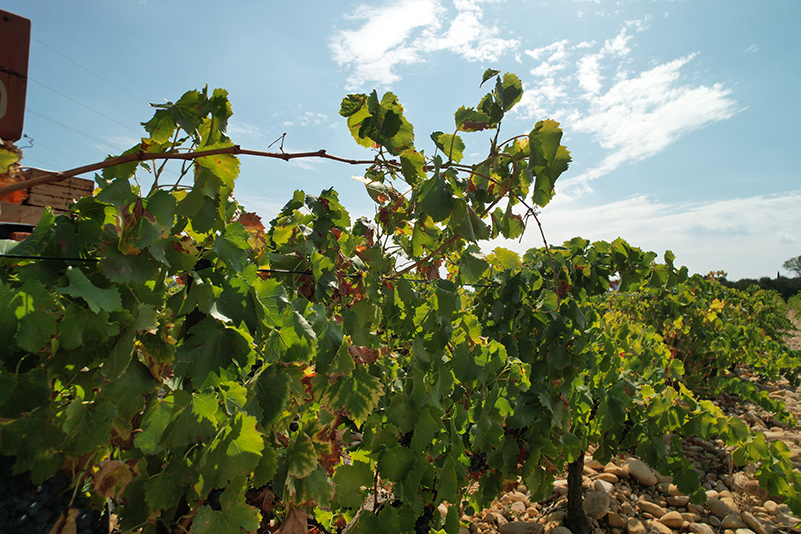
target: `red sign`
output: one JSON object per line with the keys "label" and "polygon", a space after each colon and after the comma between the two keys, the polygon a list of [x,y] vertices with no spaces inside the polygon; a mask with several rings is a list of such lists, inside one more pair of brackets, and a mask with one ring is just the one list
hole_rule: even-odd
{"label": "red sign", "polygon": [[13,141],[20,139],[22,134],[27,84],[27,78],[31,23],[28,19],[0,10],[0,138]]}

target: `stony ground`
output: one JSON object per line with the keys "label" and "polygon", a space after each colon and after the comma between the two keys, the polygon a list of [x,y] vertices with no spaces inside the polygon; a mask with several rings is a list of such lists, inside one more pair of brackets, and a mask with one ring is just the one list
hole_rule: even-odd
{"label": "stony ground", "polygon": [[[618,458],[605,466],[587,457],[584,475],[585,509],[591,518],[595,534],[760,534],[801,533],[801,520],[791,514],[788,507],[779,498],[768,495],[752,478],[753,466],[742,469],[731,464],[729,451],[719,442],[695,440],[685,443],[685,453],[705,475],[704,485],[707,489],[707,502],[702,505],[691,504],[688,497],[680,494],[669,477],[663,477],[636,458]],[[557,480],[552,498],[541,503],[530,502],[530,495],[523,486],[505,495],[488,509],[473,516],[463,516],[471,528],[462,527],[461,534],[571,534],[562,524],[566,503],[566,480]],[[801,425],[791,429],[781,427],[758,408],[751,406],[721,406],[726,412],[738,416],[756,430],[763,432],[768,440],[782,440],[789,446],[795,469],[801,469]],[[786,382],[767,386],[772,397],[782,398],[797,420],[801,423],[801,391],[791,390]],[[788,333],[788,346],[801,351],[801,320],[791,314],[791,319],[799,330]]]}

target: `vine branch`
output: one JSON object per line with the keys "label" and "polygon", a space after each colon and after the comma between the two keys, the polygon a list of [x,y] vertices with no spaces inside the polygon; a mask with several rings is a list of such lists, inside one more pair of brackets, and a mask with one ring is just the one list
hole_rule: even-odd
{"label": "vine branch", "polygon": [[219,155],[248,155],[280,159],[287,161],[299,158],[310,158],[314,157],[332,160],[353,165],[366,165],[373,164],[375,160],[358,160],[345,158],[329,154],[323,149],[312,152],[288,153],[279,153],[245,149],[238,145],[212,150],[187,153],[168,152],[164,153],[146,153],[143,149],[131,154],[111,158],[101,162],[79,167],[63,172],[52,172],[30,179],[0,187],[0,196],[36,186],[62,181],[75,176],[134,161],[165,160],[191,160],[203,157]]}

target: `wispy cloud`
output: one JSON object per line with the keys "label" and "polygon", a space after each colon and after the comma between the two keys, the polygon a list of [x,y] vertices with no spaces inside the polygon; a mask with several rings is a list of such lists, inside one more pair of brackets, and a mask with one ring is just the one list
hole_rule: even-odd
{"label": "wispy cloud", "polygon": [[285,120],[281,123],[285,126],[298,126],[302,127],[313,126],[318,126],[326,124],[329,120],[328,115],[306,111],[307,112],[299,112],[290,120]]}
{"label": "wispy cloud", "polygon": [[738,111],[736,102],[730,97],[731,90],[718,83],[711,86],[689,84],[683,80],[681,71],[697,54],[692,54],[661,64],[641,72],[630,72],[634,35],[630,32],[647,30],[647,21],[627,21],[617,35],[608,39],[595,52],[593,43],[582,42],[572,46],[564,39],[545,47],[524,52],[527,56],[539,62],[530,71],[533,81],[526,84],[526,92],[520,105],[520,112],[527,118],[554,117],[575,132],[588,134],[608,155],[594,167],[577,176],[564,179],[561,187],[574,191],[588,189],[590,181],[605,175],[626,163],[642,160],[660,152],[687,132],[701,128],[711,123],[727,119]]}
{"label": "wispy cloud", "polygon": [[[637,196],[612,203],[582,208],[576,203],[558,195],[540,216],[546,236],[551,244],[559,244],[578,235],[587,239],[610,241],[622,236],[632,245],[661,254],[668,248],[677,255],[677,263],[687,265],[691,272],[705,273],[714,270],[728,270],[730,278],[755,277],[775,274],[775,272],[761,272],[759,265],[774,264],[777,271],[785,259],[795,256],[801,240],[801,211],[795,209],[801,202],[801,190],[774,195],[763,195],[746,198],[717,201],[667,204],[649,196]],[[499,245],[521,251],[533,247],[542,247],[537,232],[527,232],[522,243],[506,242]],[[758,255],[743,255],[741,250],[760,250]]]}
{"label": "wispy cloud", "polygon": [[258,139],[262,137],[262,134],[259,127],[243,122],[232,122],[228,124],[227,133],[229,136],[236,137],[244,137],[252,139]]}
{"label": "wispy cloud", "polygon": [[350,90],[369,84],[388,85],[401,79],[396,67],[424,61],[429,54],[439,51],[450,51],[469,61],[496,61],[504,52],[516,48],[519,40],[499,38],[497,26],[484,24],[482,4],[490,0],[454,0],[455,15],[451,17],[449,10],[445,8],[440,0],[401,0],[376,7],[361,5],[350,15],[350,19],[359,23],[358,28],[338,31],[332,39],[330,45],[334,60],[339,64],[351,69],[346,88]]}

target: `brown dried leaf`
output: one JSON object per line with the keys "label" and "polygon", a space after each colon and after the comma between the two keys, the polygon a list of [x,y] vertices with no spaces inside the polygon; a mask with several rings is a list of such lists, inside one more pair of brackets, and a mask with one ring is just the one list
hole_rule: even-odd
{"label": "brown dried leaf", "polygon": [[376,349],[364,346],[351,345],[348,349],[348,352],[356,364],[371,364],[377,361],[380,352]]}
{"label": "brown dried leaf", "polygon": [[270,514],[273,509],[273,505],[275,501],[275,496],[270,490],[265,488],[264,490],[251,492],[246,495],[246,500],[248,504],[257,508],[262,512],[263,516]]}
{"label": "brown dried leaf", "polygon": [[77,529],[76,520],[80,510],[73,508],[64,511],[58,519],[48,534],[77,534]]}
{"label": "brown dried leaf", "polygon": [[275,534],[308,534],[307,517],[306,511],[300,508],[297,508],[290,504],[288,513],[278,529],[275,531]]}
{"label": "brown dried leaf", "polygon": [[126,463],[121,461],[108,460],[100,462],[100,470],[93,475],[93,485],[96,492],[101,496],[105,498],[114,498],[123,492],[125,486],[133,480],[133,474]]}

